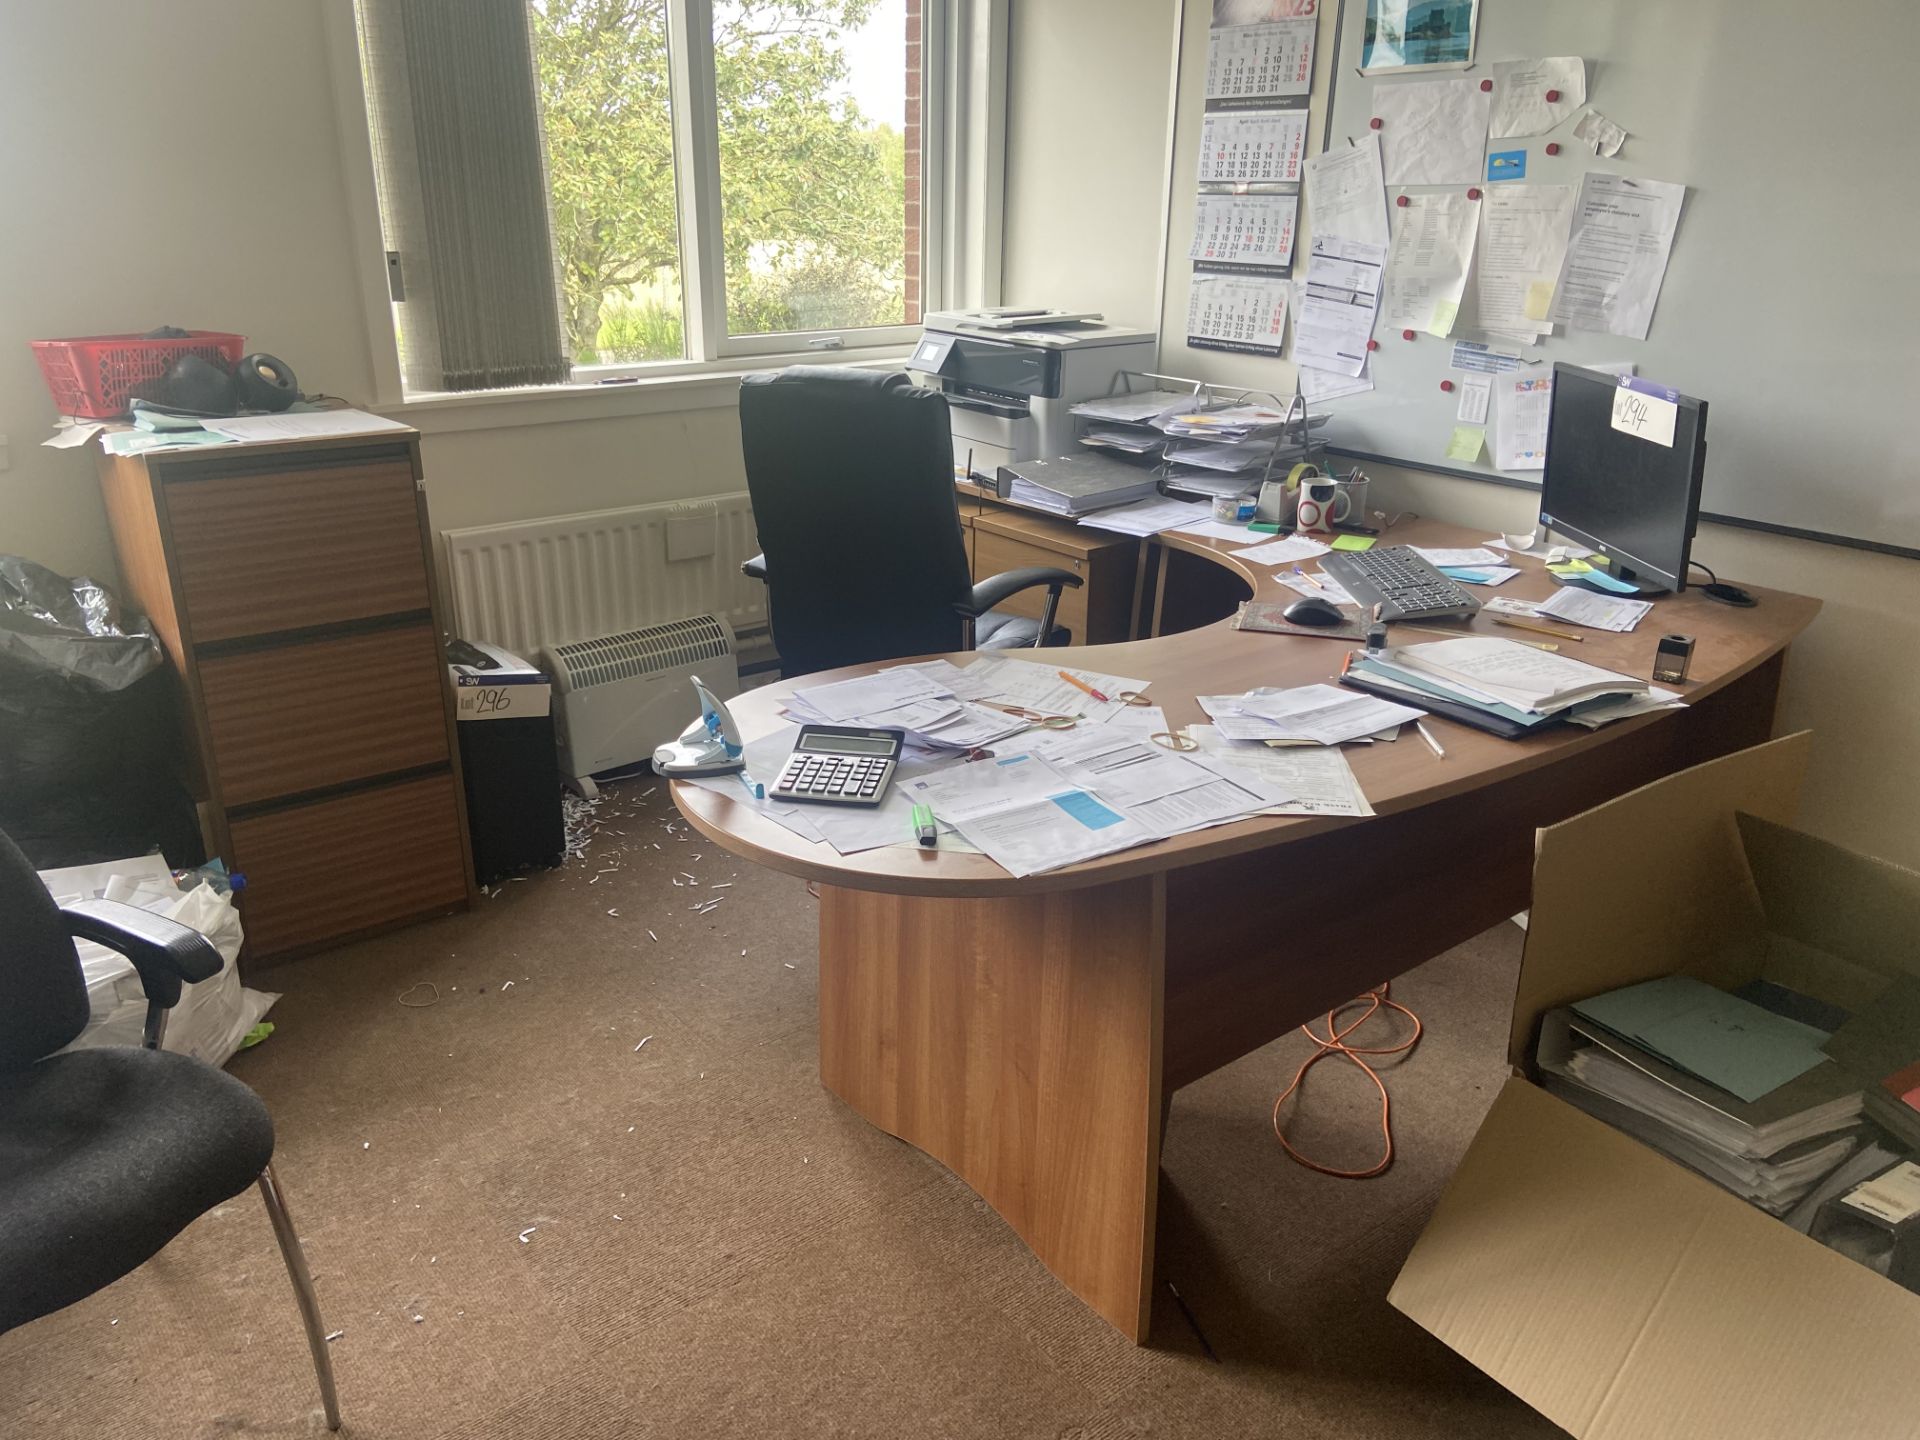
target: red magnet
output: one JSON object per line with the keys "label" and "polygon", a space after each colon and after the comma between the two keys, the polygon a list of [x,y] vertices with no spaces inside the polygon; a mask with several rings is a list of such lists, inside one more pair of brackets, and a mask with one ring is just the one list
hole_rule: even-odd
{"label": "red magnet", "polygon": [[1467,192],[1467,197],[1471,200],[1479,200],[1481,197],[1481,192],[1479,188],[1475,187],[1470,187]]}
{"label": "red magnet", "polygon": [[1409,197],[1403,194],[1397,197],[1395,202],[1398,207],[1407,207],[1410,203]]}
{"label": "red magnet", "polygon": [[1483,79],[1480,83],[1479,89],[1483,92],[1491,92],[1494,88],[1492,79]]}
{"label": "red magnet", "polygon": [[1402,330],[1402,336],[1403,340],[1410,341],[1414,340],[1416,336],[1416,332],[1411,328]]}
{"label": "red magnet", "polygon": [[1550,156],[1555,156],[1560,153],[1561,147],[1558,142],[1549,142],[1545,147],[1546,154]]}
{"label": "red magnet", "polygon": [[1377,351],[1379,347],[1379,342],[1375,339],[1369,338],[1366,344],[1367,351]]}
{"label": "red magnet", "polygon": [[1557,89],[1548,89],[1545,94],[1545,99],[1549,104],[1558,103],[1561,97],[1561,92]]}
{"label": "red magnet", "polygon": [[1454,382],[1450,379],[1443,379],[1440,383],[1440,387],[1443,392],[1451,393],[1455,389]]}
{"label": "red magnet", "polygon": [[1378,130],[1382,128],[1382,121],[1380,117],[1374,117],[1369,120],[1369,128],[1373,130]]}

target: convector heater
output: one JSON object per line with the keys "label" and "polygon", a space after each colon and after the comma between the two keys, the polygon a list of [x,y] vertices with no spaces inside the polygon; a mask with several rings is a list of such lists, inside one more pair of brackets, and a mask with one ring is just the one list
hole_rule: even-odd
{"label": "convector heater", "polygon": [[723,618],[737,634],[767,625],[765,585],[740,574],[739,565],[758,550],[749,496],[743,491],[687,502],[665,503],[442,531],[456,633],[466,639],[494,643],[524,658],[535,659],[541,649],[638,629],[691,615],[710,614]]}

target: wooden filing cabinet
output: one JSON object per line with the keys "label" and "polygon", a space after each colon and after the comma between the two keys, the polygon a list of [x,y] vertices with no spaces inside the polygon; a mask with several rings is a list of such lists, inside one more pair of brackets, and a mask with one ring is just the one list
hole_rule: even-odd
{"label": "wooden filing cabinet", "polygon": [[[962,500],[961,517],[973,581],[1026,566],[1054,566],[1082,576],[1083,586],[1062,590],[1055,622],[1069,630],[1073,644],[1111,644],[1131,638],[1140,580],[1140,541],[1123,535],[1083,527],[1069,521],[978,500]],[[1046,591],[1037,589],[1016,594],[997,608],[1034,619],[1041,615]]]}
{"label": "wooden filing cabinet", "polygon": [[178,673],[192,749],[187,766],[211,846],[249,882],[239,896],[250,962],[282,957],[467,905],[473,886],[451,696],[443,661],[416,436],[411,432],[165,451],[101,460],[101,482],[127,596],[149,615]]}

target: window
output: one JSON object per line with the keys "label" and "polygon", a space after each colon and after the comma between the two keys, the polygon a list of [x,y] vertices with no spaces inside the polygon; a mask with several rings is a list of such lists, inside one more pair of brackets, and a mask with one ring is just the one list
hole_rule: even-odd
{"label": "window", "polygon": [[924,306],[992,300],[982,285],[995,269],[983,205],[943,185],[945,175],[998,175],[999,117],[949,134],[942,111],[994,97],[1005,6],[998,0],[358,0],[360,52],[402,380],[407,394],[552,382],[555,356],[575,381],[689,369],[754,356],[901,346],[915,336]]}

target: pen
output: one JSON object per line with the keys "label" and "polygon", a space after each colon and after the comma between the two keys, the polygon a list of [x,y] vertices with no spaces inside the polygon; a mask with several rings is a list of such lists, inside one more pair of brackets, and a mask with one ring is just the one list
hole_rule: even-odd
{"label": "pen", "polygon": [[929,806],[917,803],[912,807],[911,824],[918,844],[923,847],[931,848],[937,845],[938,834],[934,814]]}
{"label": "pen", "polygon": [[1415,727],[1422,738],[1438,758],[1446,759],[1446,752],[1422,721],[1415,721]]}
{"label": "pen", "polygon": [[1065,670],[1056,671],[1059,677],[1100,702],[1108,702],[1110,698],[1089,684],[1079,679]]}
{"label": "pen", "polygon": [[1304,571],[1297,565],[1291,567],[1296,576],[1312,584],[1316,588],[1324,591],[1326,588],[1319,578]]}
{"label": "pen", "polygon": [[1554,636],[1576,642],[1583,642],[1584,637],[1579,634],[1534,622],[1496,614],[1493,618],[1496,624]]}
{"label": "pen", "polygon": [[744,772],[735,772],[737,778],[750,796],[757,799],[765,799],[764,786],[759,782],[750,780]]}

